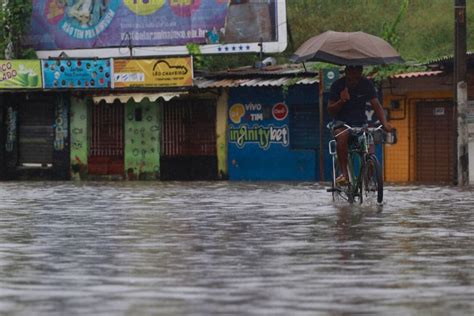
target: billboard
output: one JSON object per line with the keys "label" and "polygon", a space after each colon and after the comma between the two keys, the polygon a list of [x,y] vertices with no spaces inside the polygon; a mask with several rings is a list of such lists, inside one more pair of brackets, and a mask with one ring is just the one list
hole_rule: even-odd
{"label": "billboard", "polygon": [[39,60],[0,60],[0,89],[29,89],[42,88],[41,65]]}
{"label": "billboard", "polygon": [[193,78],[192,57],[185,57],[183,58],[149,59],[141,59],[137,60],[129,59],[114,59],[114,64],[113,87],[117,88],[146,87],[144,88],[155,87],[177,87],[192,86],[193,82]]}
{"label": "billboard", "polygon": [[261,50],[269,53],[282,52],[286,47],[287,40],[286,29],[286,0],[33,0],[32,30],[25,37],[25,44],[34,48],[40,58],[58,57],[62,52],[71,58],[148,56],[165,55],[188,55],[186,45],[191,43],[200,45],[200,53],[207,54],[257,52]]}

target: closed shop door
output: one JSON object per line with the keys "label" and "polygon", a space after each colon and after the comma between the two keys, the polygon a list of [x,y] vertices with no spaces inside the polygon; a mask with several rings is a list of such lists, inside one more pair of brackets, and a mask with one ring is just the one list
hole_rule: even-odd
{"label": "closed shop door", "polygon": [[18,161],[20,165],[31,164],[51,165],[53,162],[53,151],[54,131],[53,127],[55,102],[53,97],[47,96],[32,95],[29,99],[21,102],[18,111]]}
{"label": "closed shop door", "polygon": [[454,148],[453,127],[453,105],[448,102],[432,102],[430,103],[418,103],[416,110],[416,131],[417,135],[416,140],[416,170],[417,182],[438,183],[443,182],[448,183],[453,181],[453,152]]}
{"label": "closed shop door", "polygon": [[193,180],[216,179],[217,175],[216,132],[216,106],[215,101],[205,100],[195,100],[183,101],[181,100],[165,103],[163,109],[163,133],[161,165],[161,178],[165,180]]}
{"label": "closed shop door", "polygon": [[123,128],[124,120],[124,107],[122,103],[117,102],[112,104],[101,103],[101,104],[92,106],[92,128],[91,139],[88,162],[88,172],[92,175],[124,175],[124,132]]}

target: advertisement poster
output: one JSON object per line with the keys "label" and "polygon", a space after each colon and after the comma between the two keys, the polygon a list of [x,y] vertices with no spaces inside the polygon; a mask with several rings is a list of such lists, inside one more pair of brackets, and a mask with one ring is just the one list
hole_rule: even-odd
{"label": "advertisement poster", "polygon": [[192,86],[193,82],[193,78],[192,57],[184,58],[149,59],[135,60],[114,60],[114,71],[113,80],[114,88],[139,87],[177,87]]}
{"label": "advertisement poster", "polygon": [[41,71],[41,65],[39,60],[0,60],[0,89],[27,89],[42,88]]}
{"label": "advertisement poster", "polygon": [[230,106],[229,111],[229,143],[235,145],[238,149],[242,149],[250,144],[257,145],[261,150],[266,151],[272,146],[276,146],[289,147],[289,141],[288,112],[288,106],[282,102],[277,102],[274,104],[268,104],[254,103],[250,102],[244,104],[240,103],[236,103]]}
{"label": "advertisement poster", "polygon": [[232,43],[242,43],[277,40],[277,26],[287,20],[283,17],[280,24],[277,20],[277,14],[284,11],[284,2],[273,0],[252,1],[244,0],[33,0],[32,32],[26,36],[25,44],[32,46],[37,50],[66,50],[100,48],[114,48],[123,47],[123,55],[127,54],[128,45],[135,47],[146,47],[181,46],[191,43],[203,44]]}
{"label": "advertisement poster", "polygon": [[111,64],[110,59],[98,60],[91,59],[87,60],[82,59],[80,60],[42,60],[44,81],[45,88],[55,89],[60,88],[111,88]]}

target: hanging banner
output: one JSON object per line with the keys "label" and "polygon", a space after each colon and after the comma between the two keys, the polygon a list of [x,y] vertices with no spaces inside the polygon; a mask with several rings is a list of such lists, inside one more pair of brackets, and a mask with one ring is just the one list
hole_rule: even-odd
{"label": "hanging banner", "polygon": [[113,88],[128,88],[133,87],[137,88],[158,87],[179,87],[192,86],[193,82],[193,65],[191,56],[182,58],[151,59],[131,60],[114,60],[114,65]]}
{"label": "hanging banner", "polygon": [[41,65],[39,60],[0,60],[0,89],[29,89],[42,88],[41,71]]}
{"label": "hanging banner", "polygon": [[110,59],[106,59],[102,60],[98,59],[81,59],[79,60],[42,60],[43,68],[44,86],[49,89],[74,88],[111,88],[111,64]]}

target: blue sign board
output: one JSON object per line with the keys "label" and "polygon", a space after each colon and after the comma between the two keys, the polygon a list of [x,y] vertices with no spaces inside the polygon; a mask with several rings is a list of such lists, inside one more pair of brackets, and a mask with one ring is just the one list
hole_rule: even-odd
{"label": "blue sign board", "polygon": [[49,89],[74,88],[82,88],[86,89],[93,88],[111,88],[111,63],[110,59],[78,59],[76,60],[42,60],[44,83],[45,88]]}
{"label": "blue sign board", "polygon": [[228,148],[229,180],[289,180],[314,181],[316,177],[316,163],[314,150],[296,149],[292,147],[291,130],[291,113],[293,106],[291,98],[284,98],[280,88],[256,87],[230,89],[230,93],[228,113]]}

